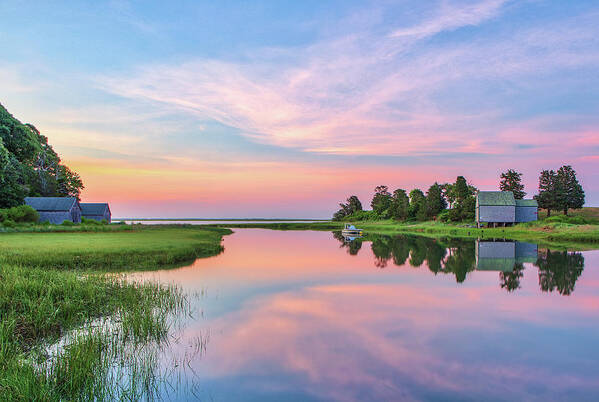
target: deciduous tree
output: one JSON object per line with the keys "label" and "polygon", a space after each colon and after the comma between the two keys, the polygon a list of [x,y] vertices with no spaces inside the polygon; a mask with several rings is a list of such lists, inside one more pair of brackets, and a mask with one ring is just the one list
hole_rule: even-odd
{"label": "deciduous tree", "polygon": [[24,185],[22,170],[22,166],[15,157],[4,147],[2,139],[0,137],[0,208],[8,208],[17,206],[23,203],[23,200],[26,194],[26,189]]}
{"label": "deciduous tree", "polygon": [[410,217],[415,218],[422,221],[426,220],[426,198],[423,192],[419,189],[414,189],[409,193],[410,198],[409,215]]}
{"label": "deciduous tree", "polygon": [[407,219],[409,214],[409,199],[407,194],[405,190],[401,189],[398,189],[393,192],[392,209],[392,215],[394,219],[401,220],[403,221]]}
{"label": "deciduous tree", "polygon": [[427,191],[426,200],[426,214],[428,218],[432,218],[436,216],[445,209],[447,205],[445,200],[443,196],[441,187],[438,183],[434,183]]}
{"label": "deciduous tree", "polygon": [[372,210],[377,214],[383,217],[390,217],[390,211],[389,211],[392,201],[392,197],[388,190],[388,186],[380,185],[375,188],[375,193],[371,203]]}

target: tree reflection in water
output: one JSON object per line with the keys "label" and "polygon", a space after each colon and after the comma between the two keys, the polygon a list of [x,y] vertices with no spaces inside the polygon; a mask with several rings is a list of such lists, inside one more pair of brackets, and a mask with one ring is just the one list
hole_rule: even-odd
{"label": "tree reflection in water", "polygon": [[346,248],[350,255],[357,255],[360,250],[362,246],[362,238],[357,238],[349,240],[344,236],[342,234],[340,231],[333,232],[333,237],[341,242],[340,248]]}
{"label": "tree reflection in water", "polygon": [[574,290],[576,282],[582,273],[584,268],[584,256],[578,252],[556,251],[546,250],[539,254],[537,261],[535,265],[539,268],[539,282],[541,290],[545,292],[552,292],[556,290],[562,295],[570,295]]}
{"label": "tree reflection in water", "polygon": [[[451,238],[432,239],[424,237],[412,236],[398,236],[368,235],[365,239],[360,238],[350,241],[338,232],[334,232],[333,236],[341,242],[341,247],[346,249],[349,254],[356,256],[361,249],[364,241],[370,241],[372,252],[375,258],[374,265],[380,269],[386,268],[391,261],[394,266],[410,266],[416,268],[420,267],[425,263],[429,270],[436,275],[440,273],[454,275],[458,283],[464,282],[468,273],[477,269],[476,242],[471,240]],[[584,269],[584,256],[578,252],[542,250],[538,252],[536,262],[530,261],[534,265],[538,267],[539,285],[542,291],[547,292],[557,291],[560,295],[570,295],[574,290],[575,284]],[[499,272],[500,287],[508,292],[513,292],[520,288],[525,268],[523,263],[514,260],[513,269]],[[535,246],[526,243],[517,244]]]}
{"label": "tree reflection in water", "polygon": [[512,292],[520,288],[520,281],[523,277],[524,265],[521,263],[515,263],[513,271],[509,272],[500,272],[500,284],[502,288],[509,292]]}

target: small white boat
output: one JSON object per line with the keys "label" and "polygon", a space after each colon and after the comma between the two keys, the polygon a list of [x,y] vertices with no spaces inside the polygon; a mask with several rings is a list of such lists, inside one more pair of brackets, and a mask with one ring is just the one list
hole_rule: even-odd
{"label": "small white boat", "polygon": [[345,224],[345,226],[343,230],[342,229],[342,234],[346,236],[351,235],[362,235],[363,231],[362,229],[357,228],[353,225],[349,224]]}

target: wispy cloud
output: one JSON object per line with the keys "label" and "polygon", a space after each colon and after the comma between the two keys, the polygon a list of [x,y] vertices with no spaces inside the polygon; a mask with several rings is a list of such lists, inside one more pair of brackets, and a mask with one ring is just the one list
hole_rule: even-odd
{"label": "wispy cloud", "polygon": [[466,26],[475,26],[495,16],[499,13],[502,6],[508,2],[508,0],[490,0],[469,4],[455,4],[444,2],[439,5],[436,9],[437,13],[431,18],[417,25],[406,28],[399,28],[392,32],[391,37],[416,37],[421,38],[431,36],[443,31],[452,30]]}
{"label": "wispy cloud", "polygon": [[[525,85],[541,85],[535,76],[580,66],[599,65],[596,37],[599,31],[590,20],[570,20],[552,26],[524,28],[499,39],[476,38],[443,45],[422,44],[423,38],[448,30],[481,24],[500,13],[506,1],[491,0],[472,3],[440,3],[435,14],[408,28],[398,28],[382,36],[373,33],[347,34],[303,48],[260,50],[243,61],[196,59],[177,65],[147,65],[126,76],[102,77],[99,85],[109,92],[129,98],[156,102],[240,129],[243,134],[259,142],[313,152],[338,154],[419,155],[452,152],[499,153],[514,148],[509,144],[500,142],[500,133],[512,125],[501,122],[500,116],[511,108],[502,92],[484,94],[483,103],[497,98],[495,104],[453,108],[453,101],[439,96],[455,85],[467,88],[474,83],[484,88],[505,90],[504,84],[528,74],[532,79]],[[484,147],[485,143],[494,141],[497,147]]]}

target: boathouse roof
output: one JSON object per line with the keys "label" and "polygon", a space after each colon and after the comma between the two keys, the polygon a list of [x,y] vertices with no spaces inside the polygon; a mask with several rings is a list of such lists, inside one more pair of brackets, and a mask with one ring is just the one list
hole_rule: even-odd
{"label": "boathouse roof", "polygon": [[109,207],[108,203],[80,203],[81,210],[83,215],[85,216],[90,215],[102,215],[106,212],[110,210]]}
{"label": "boathouse roof", "polygon": [[56,212],[57,211],[70,211],[73,207],[78,201],[75,197],[25,197],[25,203],[33,208],[38,211]]}
{"label": "boathouse roof", "polygon": [[538,207],[538,204],[536,200],[532,199],[526,199],[518,200],[519,199],[515,200],[517,208],[518,207]]}
{"label": "boathouse roof", "polygon": [[479,191],[477,194],[478,206],[516,206],[516,201],[511,191]]}

